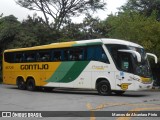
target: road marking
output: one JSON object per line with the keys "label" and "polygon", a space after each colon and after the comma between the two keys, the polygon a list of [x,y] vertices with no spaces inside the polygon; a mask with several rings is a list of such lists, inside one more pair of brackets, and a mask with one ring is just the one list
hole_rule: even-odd
{"label": "road marking", "polygon": [[87,110],[88,108],[91,113],[90,120],[96,120],[96,118],[94,112],[94,111],[99,110],[101,110],[108,106],[108,107],[112,105],[113,106],[124,105],[124,103],[109,103],[101,104],[99,105],[95,108],[92,107],[91,103],[88,103],[86,104]]}
{"label": "road marking", "polygon": [[91,112],[90,119],[91,120],[96,120],[96,119],[93,109],[92,105],[89,103],[87,103],[86,106],[90,111]]}

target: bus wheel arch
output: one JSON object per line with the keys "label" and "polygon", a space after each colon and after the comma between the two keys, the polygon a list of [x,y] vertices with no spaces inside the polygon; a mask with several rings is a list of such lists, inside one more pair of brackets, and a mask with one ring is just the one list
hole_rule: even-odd
{"label": "bus wheel arch", "polygon": [[111,93],[111,86],[109,80],[108,80],[105,78],[98,78],[96,82],[96,88],[99,94],[105,96],[112,94]]}
{"label": "bus wheel arch", "polygon": [[27,90],[31,91],[35,91],[36,87],[35,79],[31,76],[29,76],[28,78],[27,76],[26,82],[26,86]]}
{"label": "bus wheel arch", "polygon": [[18,88],[18,89],[23,90],[27,89],[26,88],[26,84],[23,77],[22,76],[18,76],[16,80],[16,84]]}

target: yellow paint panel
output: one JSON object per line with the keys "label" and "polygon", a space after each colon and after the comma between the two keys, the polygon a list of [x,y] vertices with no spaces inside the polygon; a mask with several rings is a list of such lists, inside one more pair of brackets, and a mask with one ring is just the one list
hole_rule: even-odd
{"label": "yellow paint panel", "polygon": [[[62,63],[60,62],[44,62],[46,63],[38,62],[34,63],[19,63],[11,64],[5,63],[5,67],[3,69],[3,73],[4,83],[7,84],[16,84],[16,80],[18,76],[22,76],[26,82],[27,77],[30,76],[34,78],[36,83],[36,86],[43,86],[47,84],[46,80],[49,79],[59,66]],[[38,67],[32,67],[30,68],[24,66],[35,65],[39,65],[39,68],[44,65],[45,64],[49,65],[48,66],[48,69],[42,69],[38,69]],[[28,69],[23,69],[26,68]]]}
{"label": "yellow paint panel", "polygon": [[5,52],[9,52],[18,51],[33,50],[42,49],[48,49],[57,48],[70,47],[75,44],[77,43],[73,41],[74,42],[68,42],[56,43],[45,45],[32,47],[24,48],[13,49],[5,50]]}
{"label": "yellow paint panel", "polygon": [[49,69],[47,73],[46,71],[46,79],[42,80],[41,85],[42,86],[46,85],[48,83],[44,81],[48,80],[50,78],[60,65],[62,63],[60,62],[53,62],[55,63],[51,63]]}

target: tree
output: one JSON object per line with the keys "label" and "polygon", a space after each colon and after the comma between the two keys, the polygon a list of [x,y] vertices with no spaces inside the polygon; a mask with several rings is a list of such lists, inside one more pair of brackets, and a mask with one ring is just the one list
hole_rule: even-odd
{"label": "tree", "polygon": [[84,35],[84,39],[93,39],[101,37],[100,30],[99,32],[100,19],[98,17],[94,18],[89,14],[87,14],[87,15],[84,19],[82,25],[82,30],[85,36]]}
{"label": "tree", "polygon": [[28,18],[22,21],[22,23],[20,24],[18,33],[16,34],[13,41],[11,42],[10,43],[7,47],[8,48],[27,47],[30,47],[40,45],[48,44],[52,42],[58,42],[56,41],[59,37],[59,34],[58,34],[54,32],[50,29],[43,23],[41,18],[40,18],[35,14],[31,17],[32,16],[28,16]]}
{"label": "tree", "polygon": [[[159,46],[160,40],[160,22],[156,20],[157,16],[157,12],[155,11],[153,11],[151,15],[146,17],[146,15],[142,14],[137,11],[130,10],[126,10],[116,15],[110,15],[106,20],[111,27],[109,34],[110,37],[113,38],[123,39],[137,43],[143,46],[147,52],[149,52],[153,53],[157,55],[159,62],[160,60],[160,44]],[[157,64],[154,63],[153,59],[149,59],[152,61],[150,61],[152,69],[152,72],[154,76],[154,80],[158,79],[157,80],[157,84],[158,82],[160,86],[160,76],[158,72],[160,69],[160,65],[159,63]]]}
{"label": "tree", "polygon": [[126,11],[124,10],[129,10],[136,11],[142,14],[143,14],[148,17],[149,15],[150,17],[153,11],[157,11],[157,18],[155,19],[160,20],[160,0],[128,0],[128,3],[122,7],[123,10]]}
{"label": "tree", "polygon": [[72,23],[72,21],[71,20],[66,23],[66,26],[63,27],[61,31],[62,36],[63,36],[60,41],[73,40],[81,40],[94,39],[99,38],[108,37],[108,33],[107,35],[109,29],[110,29],[108,25],[105,21],[101,21],[98,17],[93,17],[89,14],[87,14],[82,23]]}
{"label": "tree", "polygon": [[5,49],[6,49],[8,44],[13,41],[15,37],[19,30],[20,23],[15,16],[11,15],[10,16],[2,17],[0,19],[0,53]]}
{"label": "tree", "polygon": [[54,20],[53,27],[54,30],[59,30],[62,25],[68,18],[73,16],[77,16],[83,13],[85,13],[90,10],[94,12],[99,9],[105,9],[105,7],[106,3],[101,0],[17,0],[16,3],[23,7],[27,8],[31,10],[34,10],[42,12],[45,18],[45,21],[44,21],[47,26],[50,27],[49,20],[48,16],[49,17],[50,17]]}
{"label": "tree", "polygon": [[110,37],[115,38],[123,39],[135,42],[142,45],[148,52],[151,52],[157,55],[160,60],[160,52],[159,54],[160,48],[159,44],[160,42],[160,33],[159,35],[160,29],[160,22],[159,22],[155,19],[157,15],[155,11],[153,11],[150,17],[147,17],[136,12],[128,11],[126,11],[122,13],[117,15],[111,15],[106,19],[111,26],[112,28],[110,32],[109,31]]}

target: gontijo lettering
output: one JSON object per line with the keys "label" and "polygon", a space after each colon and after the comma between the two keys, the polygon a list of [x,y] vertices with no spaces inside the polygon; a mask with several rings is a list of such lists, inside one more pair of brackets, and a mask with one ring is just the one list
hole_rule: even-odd
{"label": "gontijo lettering", "polygon": [[22,70],[45,70],[49,69],[49,65],[47,64],[38,65],[40,64],[29,64],[27,65],[21,65],[20,68]]}

